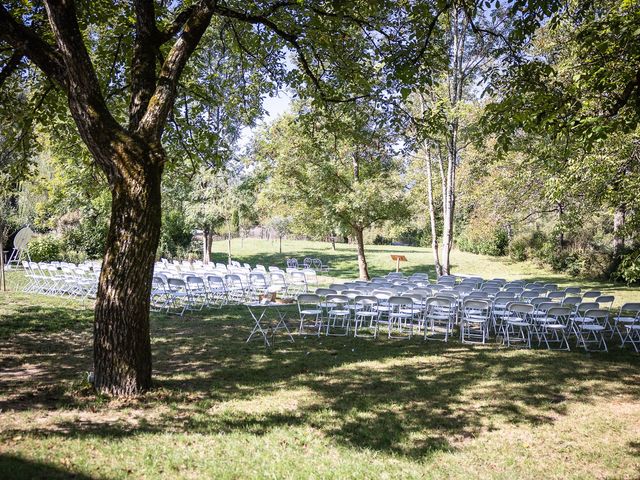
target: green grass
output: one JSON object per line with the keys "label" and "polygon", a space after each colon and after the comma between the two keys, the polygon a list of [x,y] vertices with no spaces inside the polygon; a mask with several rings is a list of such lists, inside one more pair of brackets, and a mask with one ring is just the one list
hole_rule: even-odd
{"label": "green grass", "polygon": [[[0,478],[337,478],[637,478],[640,474],[640,356],[614,347],[609,355],[505,349],[495,345],[478,346],[411,340],[295,337],[295,344],[279,340],[273,349],[265,349],[259,341],[244,343],[252,326],[244,309],[238,306],[180,317],[152,316],[155,390],[142,397],[123,401],[93,396],[84,378],[91,367],[91,311],[72,301],[12,292],[0,295]],[[455,252],[456,271],[512,278],[541,278],[549,275],[529,266]],[[284,242],[288,253],[317,255],[331,262],[333,275],[346,277],[355,275],[355,253],[342,244],[335,255],[321,243]],[[428,250],[372,246],[371,259],[373,274],[392,268],[388,253],[397,250],[407,254],[411,267],[421,271],[431,262]],[[278,246],[245,240],[245,249],[237,255],[255,264],[260,250]],[[21,275],[12,273],[9,283],[16,288]],[[637,296],[637,290],[619,290],[620,295]]]}

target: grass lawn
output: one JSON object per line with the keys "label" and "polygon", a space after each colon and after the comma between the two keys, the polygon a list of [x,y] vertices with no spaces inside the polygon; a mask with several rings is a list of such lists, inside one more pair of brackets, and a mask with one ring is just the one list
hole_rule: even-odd
{"label": "grass lawn", "polygon": [[[155,389],[143,397],[124,401],[93,396],[84,378],[91,367],[92,312],[74,301],[11,292],[0,295],[0,478],[48,478],[104,479],[119,478],[543,478],[638,478],[640,474],[640,355],[612,346],[610,354],[594,354],[505,349],[493,344],[478,346],[411,340],[295,337],[295,344],[281,340],[266,350],[259,341],[244,343],[252,325],[244,308],[232,307],[179,317],[152,316]],[[626,301],[640,298],[637,290],[570,279],[538,270],[534,266],[454,252],[455,272],[512,278],[540,278],[607,289]],[[284,242],[285,254],[320,256],[331,264],[333,277],[352,277],[356,271],[355,251],[342,244],[334,254],[324,243]],[[409,247],[370,247],[372,275],[392,269],[389,253],[399,251],[409,258],[408,270],[425,270],[432,263],[429,250]],[[283,264],[276,245],[266,241],[233,241],[238,260],[268,264]],[[16,290],[22,280],[15,272],[9,282]],[[225,244],[218,243],[215,251],[225,252]]]}

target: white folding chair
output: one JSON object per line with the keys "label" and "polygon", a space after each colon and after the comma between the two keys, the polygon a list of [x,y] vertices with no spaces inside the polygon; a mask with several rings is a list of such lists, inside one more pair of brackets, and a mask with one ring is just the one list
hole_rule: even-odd
{"label": "white folding chair", "polygon": [[299,332],[300,334],[304,333],[304,329],[309,325],[304,325],[309,319],[313,320],[312,328],[317,329],[315,333],[319,336],[323,325],[322,320],[322,316],[321,297],[316,294],[304,293],[297,296],[297,303],[300,321],[299,328]]}
{"label": "white folding chair", "polygon": [[491,313],[491,306],[488,300],[469,298],[468,297],[463,301],[462,308],[462,315],[460,323],[460,331],[462,343],[480,343],[484,344],[489,335],[489,328]]}

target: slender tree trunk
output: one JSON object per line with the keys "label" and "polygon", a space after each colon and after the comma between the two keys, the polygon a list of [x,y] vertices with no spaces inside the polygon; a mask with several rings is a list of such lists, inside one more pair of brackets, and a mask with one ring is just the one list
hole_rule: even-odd
{"label": "slender tree trunk", "polygon": [[619,205],[614,213],[613,226],[613,249],[614,257],[618,257],[622,252],[625,246],[625,242],[624,229],[626,217],[626,209],[624,205]]}
{"label": "slender tree trunk", "polygon": [[427,186],[429,214],[431,233],[431,242],[434,261],[434,267],[438,278],[442,275],[442,268],[440,262],[436,219],[435,212],[435,206],[433,192],[433,183],[431,151],[428,145],[425,145],[425,156],[427,179]]}
{"label": "slender tree trunk", "polygon": [[333,252],[334,251],[336,251],[336,239],[334,235],[333,235],[329,238],[331,238],[331,243]]}
{"label": "slender tree trunk", "polygon": [[[562,203],[558,203],[557,205],[558,221],[560,223],[562,222],[564,211]],[[559,246],[561,250],[564,248],[565,244],[565,239],[564,232],[561,230],[559,233],[559,239],[558,237]]]}
{"label": "slender tree trunk", "polygon": [[[2,291],[6,291],[5,269],[4,248],[4,243],[0,237],[0,287]],[[0,235],[2,235],[2,232],[0,232]]]}
{"label": "slender tree trunk", "polygon": [[447,172],[443,213],[444,217],[441,261],[443,274],[450,274],[450,254],[453,242],[453,225],[456,197],[456,171],[458,160],[458,143],[459,117],[456,108],[462,97],[464,80],[463,75],[463,61],[465,53],[465,34],[467,27],[467,18],[465,13],[461,8],[457,8],[454,13],[451,26],[452,42],[452,55],[450,59],[449,88],[449,101],[453,111],[452,116],[448,122],[447,143]]}
{"label": "slender tree trunk", "polygon": [[281,255],[282,251],[282,235],[280,235],[279,238],[279,252]]}
{"label": "slender tree trunk", "polygon": [[359,228],[354,228],[357,246],[358,259],[359,269],[359,273],[360,279],[365,280],[370,280],[368,269],[367,260],[366,260],[364,243],[363,234],[363,229]]}
{"label": "slender tree trunk", "polygon": [[231,253],[231,226],[230,219],[228,219],[227,222],[228,232],[227,239],[228,261],[228,265],[231,265],[232,258]]}
{"label": "slender tree trunk", "polygon": [[94,337],[94,386],[100,392],[116,395],[132,395],[150,389],[152,367],[149,328],[149,311],[151,280],[161,227],[161,189],[162,162],[136,158],[129,158],[128,169],[111,182],[112,198],[112,211],[104,258],[100,277],[95,310]]}
{"label": "slender tree trunk", "polygon": [[210,250],[209,239],[209,232],[207,228],[203,229],[203,264],[208,265],[209,263],[210,256],[209,254]]}

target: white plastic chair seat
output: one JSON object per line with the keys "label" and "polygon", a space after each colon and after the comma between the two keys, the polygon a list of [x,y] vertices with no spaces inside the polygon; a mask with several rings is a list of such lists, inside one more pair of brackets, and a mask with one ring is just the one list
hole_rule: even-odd
{"label": "white plastic chair seat", "polygon": [[637,317],[616,317],[615,320],[617,322],[625,324],[627,323],[632,324],[636,322],[637,321]]}
{"label": "white plastic chair seat", "polygon": [[523,320],[517,319],[510,319],[506,321],[508,322],[507,323],[512,326],[527,327],[530,325],[529,323]]}
{"label": "white plastic chair seat", "polygon": [[594,331],[601,331],[605,330],[606,327],[602,325],[596,324],[585,324],[580,326],[581,330]]}
{"label": "white plastic chair seat", "polygon": [[342,309],[334,309],[329,312],[330,315],[341,316],[348,316],[352,313],[351,312],[350,310]]}
{"label": "white plastic chair seat", "polygon": [[464,317],[465,322],[476,323],[484,323],[488,321],[488,318],[484,316],[470,315],[468,315]]}
{"label": "white plastic chair seat", "polygon": [[301,310],[300,313],[306,315],[318,315],[322,314],[322,310],[318,309],[304,309],[306,310]]}
{"label": "white plastic chair seat", "polygon": [[565,330],[566,328],[566,326],[562,324],[556,323],[548,323],[543,326],[547,329],[558,330]]}

